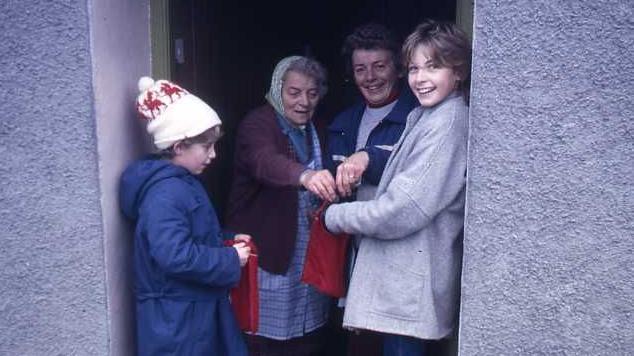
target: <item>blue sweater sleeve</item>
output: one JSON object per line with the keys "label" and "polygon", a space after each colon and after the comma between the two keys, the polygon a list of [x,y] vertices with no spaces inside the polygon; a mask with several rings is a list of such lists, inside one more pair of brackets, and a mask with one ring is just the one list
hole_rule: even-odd
{"label": "blue sweater sleeve", "polygon": [[387,162],[391,152],[380,148],[375,146],[367,146],[361,150],[367,152],[369,159],[369,163],[367,168],[363,175],[363,179],[368,183],[376,186],[378,185]]}
{"label": "blue sweater sleeve", "polygon": [[235,232],[227,230],[222,230],[220,233],[220,238],[223,240],[233,240],[237,234]]}
{"label": "blue sweater sleeve", "polygon": [[192,237],[191,227],[187,215],[187,211],[178,201],[178,197],[162,192],[164,194],[158,194],[147,202],[145,212],[147,219],[145,226],[149,253],[152,258],[166,273],[175,277],[213,286],[220,287],[231,287],[239,281],[240,275],[239,257],[233,247],[214,247],[204,244],[196,243]]}
{"label": "blue sweater sleeve", "polygon": [[322,163],[324,168],[330,171],[334,178],[336,175],[336,168],[338,165],[338,163],[335,163],[332,158],[331,153],[333,151],[330,146],[333,139],[329,136],[327,141],[328,143],[326,147],[322,152]]}

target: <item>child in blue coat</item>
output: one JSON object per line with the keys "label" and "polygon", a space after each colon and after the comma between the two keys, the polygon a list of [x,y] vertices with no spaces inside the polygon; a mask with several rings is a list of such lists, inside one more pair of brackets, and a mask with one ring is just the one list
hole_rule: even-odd
{"label": "child in blue coat", "polygon": [[137,111],[148,121],[147,130],[159,150],[158,154],[149,156],[132,163],[122,174],[120,188],[120,204],[125,215],[135,222],[134,245],[134,260],[137,330],[137,355],[246,355],[247,351],[229,302],[228,291],[240,280],[240,269],[246,262],[251,250],[244,244],[251,238],[247,235],[229,236],[242,241],[231,247],[224,247],[223,238],[227,237],[221,230],[216,214],[204,188],[196,176],[202,172],[215,156],[214,144],[221,137],[220,128],[221,122],[214,110],[201,100],[175,84],[163,80],[155,81],[145,76],[139,82],[140,95],[137,100]]}

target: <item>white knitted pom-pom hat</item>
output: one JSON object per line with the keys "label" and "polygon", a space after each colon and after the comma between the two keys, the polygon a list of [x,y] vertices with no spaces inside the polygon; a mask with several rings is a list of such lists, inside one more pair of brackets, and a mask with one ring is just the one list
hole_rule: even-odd
{"label": "white knitted pom-pom hat", "polygon": [[149,77],[141,77],[138,82],[138,86],[140,93],[136,101],[136,108],[140,115],[147,120],[147,132],[153,137],[155,146],[160,149],[168,148],[178,141],[196,136],[215,126],[221,125],[221,121],[216,112],[208,105],[200,99],[179,86],[166,80],[159,80],[155,81]]}

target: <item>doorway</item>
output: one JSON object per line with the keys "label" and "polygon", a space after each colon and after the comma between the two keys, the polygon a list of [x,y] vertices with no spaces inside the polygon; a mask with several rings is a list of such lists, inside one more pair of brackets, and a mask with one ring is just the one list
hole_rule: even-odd
{"label": "doorway", "polygon": [[345,72],[345,62],[340,53],[343,40],[356,26],[368,22],[376,22],[387,25],[401,41],[424,18],[455,22],[471,10],[473,1],[419,0],[276,1],[269,2],[255,1],[153,0],[152,5],[152,29],[153,45],[163,52],[153,51],[153,67],[164,66],[160,74],[184,86],[210,104],[220,115],[226,135],[218,144],[218,157],[204,177],[206,186],[222,220],[231,179],[233,140],[238,123],[248,111],[264,103],[264,95],[267,91],[274,66],[283,57],[296,54],[314,57],[327,68],[329,92],[320,104],[315,118],[325,125],[339,111],[354,100],[356,88]]}
{"label": "doorway", "polygon": [[[369,22],[381,23],[391,29],[399,40],[403,40],[423,18],[455,22],[471,36],[474,0],[375,0],[315,1],[263,1],[151,0],[152,46],[153,74],[155,78],[168,78],[180,84],[207,102],[217,111],[223,122],[224,137],[217,146],[218,158],[202,177],[222,223],[231,181],[234,138],[238,124],[247,112],[265,103],[264,96],[268,90],[273,69],[281,58],[291,55],[304,55],[316,58],[328,71],[328,93],[321,103],[315,116],[324,126],[341,110],[352,103],[358,94],[355,85],[345,70],[345,60],[340,53],[344,39],[356,26]],[[434,355],[455,355],[457,351],[456,337],[432,345]]]}

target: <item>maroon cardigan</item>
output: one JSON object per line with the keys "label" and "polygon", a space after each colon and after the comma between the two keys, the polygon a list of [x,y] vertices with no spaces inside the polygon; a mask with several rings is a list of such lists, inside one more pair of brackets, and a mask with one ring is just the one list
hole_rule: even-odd
{"label": "maroon cardigan", "polygon": [[284,274],[288,269],[296,241],[297,225],[299,178],[305,167],[298,162],[288,138],[281,130],[272,106],[266,104],[248,113],[239,126],[236,141],[233,181],[229,197],[226,222],[229,229],[237,232],[251,234],[259,251],[259,266],[269,272],[276,274]]}

